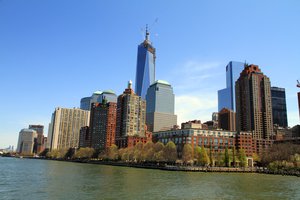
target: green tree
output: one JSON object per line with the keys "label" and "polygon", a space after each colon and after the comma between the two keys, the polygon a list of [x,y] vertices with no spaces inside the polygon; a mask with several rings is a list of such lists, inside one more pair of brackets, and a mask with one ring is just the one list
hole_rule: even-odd
{"label": "green tree", "polygon": [[209,163],[209,158],[206,150],[203,145],[201,148],[200,161],[200,165],[204,166],[209,164],[210,162]]}
{"label": "green tree", "polygon": [[229,167],[229,158],[228,147],[225,148],[224,162],[225,166],[228,167]]}
{"label": "green tree", "polygon": [[192,160],[193,160],[193,156],[192,153],[193,155],[193,150],[191,145],[189,144],[185,144],[183,148],[182,157],[183,161],[186,163]]}
{"label": "green tree", "polygon": [[89,147],[85,148],[81,148],[78,150],[76,152],[74,156],[77,159],[89,159],[93,156],[94,152],[94,149],[92,148],[88,148]]}
{"label": "green tree", "polygon": [[247,165],[247,159],[246,154],[244,149],[239,149],[239,154],[240,166],[242,167],[246,167]]}
{"label": "green tree", "polygon": [[198,164],[200,164],[201,154],[201,148],[198,146],[196,146],[194,150],[194,157],[197,161]]}
{"label": "green tree", "polygon": [[171,141],[169,141],[165,146],[163,150],[165,160],[168,162],[175,162],[177,159],[177,152],[175,143]]}

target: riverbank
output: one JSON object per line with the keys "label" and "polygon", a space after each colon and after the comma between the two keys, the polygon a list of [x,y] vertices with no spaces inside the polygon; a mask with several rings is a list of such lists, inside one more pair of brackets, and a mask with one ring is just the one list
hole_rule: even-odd
{"label": "riverbank", "polygon": [[23,157],[29,159],[37,159],[50,160],[70,162],[88,164],[109,165],[113,166],[128,167],[136,168],[151,169],[171,171],[192,172],[202,172],[207,173],[211,172],[220,173],[252,173],[267,174],[287,176],[295,176],[300,177],[300,171],[298,170],[271,170],[267,168],[259,167],[241,167],[243,168],[237,167],[214,167],[206,166],[208,167],[201,166],[197,166],[175,165],[171,165],[163,163],[140,163],[128,162],[114,161],[92,160],[69,160],[57,159],[53,159],[30,157]]}

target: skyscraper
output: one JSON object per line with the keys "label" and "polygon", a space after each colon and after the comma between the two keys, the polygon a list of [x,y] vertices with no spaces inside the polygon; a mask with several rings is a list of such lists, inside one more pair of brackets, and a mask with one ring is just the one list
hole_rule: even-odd
{"label": "skyscraper", "polygon": [[279,125],[280,127],[284,127],[284,128],[288,126],[287,118],[286,99],[285,90],[284,88],[272,87],[271,88],[272,104],[273,120],[273,124]]}
{"label": "skyscraper", "polygon": [[154,132],[165,130],[170,130],[175,125],[177,125],[177,117],[174,113],[175,101],[175,97],[172,86],[166,81],[159,80],[149,86],[146,97],[146,121],[149,131]]}
{"label": "skyscraper", "polygon": [[41,152],[45,149],[44,138],[44,126],[42,125],[29,125],[29,129],[35,130],[37,133],[37,144],[35,149],[34,147],[34,151],[37,153],[40,153]]}
{"label": "skyscraper", "polygon": [[92,95],[91,97],[85,97],[81,99],[80,104],[80,109],[87,110],[89,111],[91,108],[91,104],[94,103],[102,103],[102,101],[104,98],[108,101],[106,102],[112,102],[116,103],[117,101],[117,96],[113,90],[106,90],[104,91],[95,91]]}
{"label": "skyscraper", "polygon": [[144,137],[146,129],[145,131],[146,111],[146,101],[144,100],[139,96],[135,94],[132,88],[132,83],[131,80],[128,84],[128,88],[118,97],[117,108],[117,120],[116,137],[120,138],[122,137],[131,136],[135,136]]}
{"label": "skyscraper", "polygon": [[149,39],[149,33],[146,27],[146,33],[145,40],[138,46],[137,59],[136,77],[135,84],[135,91],[137,95],[143,97],[141,98],[145,99],[147,91],[149,87],[155,80],[155,60],[156,56],[155,53],[155,49],[151,44],[150,40]]}
{"label": "skyscraper", "polygon": [[49,126],[48,137],[49,146],[50,150],[57,149],[65,149],[79,146],[79,141],[80,131],[81,127],[87,126],[89,123],[89,119],[90,111],[88,111],[77,108],[70,109],[66,108],[61,108],[57,107],[52,115],[51,122]]}
{"label": "skyscraper", "polygon": [[237,128],[238,131],[253,131],[253,137],[256,139],[269,139],[273,132],[273,124],[271,96],[270,81],[268,77],[263,74],[257,65],[250,65],[245,67],[236,83],[236,92]]}
{"label": "skyscraper", "polygon": [[17,150],[18,153],[26,154],[30,154],[35,153],[34,150],[34,146],[36,145],[37,133],[35,130],[31,129],[23,129],[19,132],[19,136]]}
{"label": "skyscraper", "polygon": [[222,108],[227,108],[235,112],[236,112],[235,93],[235,83],[236,81],[239,77],[244,68],[244,63],[240,62],[232,61],[230,61],[226,67],[226,88],[218,91],[218,111],[221,111]]}
{"label": "skyscraper", "polygon": [[90,126],[89,131],[90,129],[91,143],[91,147],[95,149],[105,149],[116,143],[115,142],[116,120],[116,116],[117,104],[113,102],[109,102],[109,103],[104,99],[103,98],[102,103],[92,103],[91,106],[90,122]]}

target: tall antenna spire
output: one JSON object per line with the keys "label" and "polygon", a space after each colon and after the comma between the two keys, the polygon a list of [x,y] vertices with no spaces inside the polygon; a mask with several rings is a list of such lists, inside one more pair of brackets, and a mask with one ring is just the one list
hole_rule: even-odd
{"label": "tall antenna spire", "polygon": [[148,28],[148,24],[146,24],[146,33],[145,40],[149,40],[149,35]]}

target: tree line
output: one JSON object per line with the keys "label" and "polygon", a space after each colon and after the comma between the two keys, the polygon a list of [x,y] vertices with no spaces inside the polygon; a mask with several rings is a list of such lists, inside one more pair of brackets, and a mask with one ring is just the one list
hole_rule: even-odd
{"label": "tree line", "polygon": [[171,140],[165,145],[160,142],[152,143],[154,142],[147,142],[146,144],[138,143],[133,147],[123,148],[119,149],[115,144],[102,151],[96,151],[92,148],[67,149],[53,150],[50,152],[43,152],[43,156],[53,159],[61,159],[70,160],[68,159],[84,160],[97,159],[109,161],[136,162],[134,163],[149,163],[190,164],[202,166],[218,166],[222,167],[239,166],[245,167],[247,163],[246,155],[243,149],[238,150],[226,148],[223,152],[214,152],[211,148],[197,147],[193,149],[190,144],[185,144],[182,149],[182,151],[178,154],[176,146]]}

